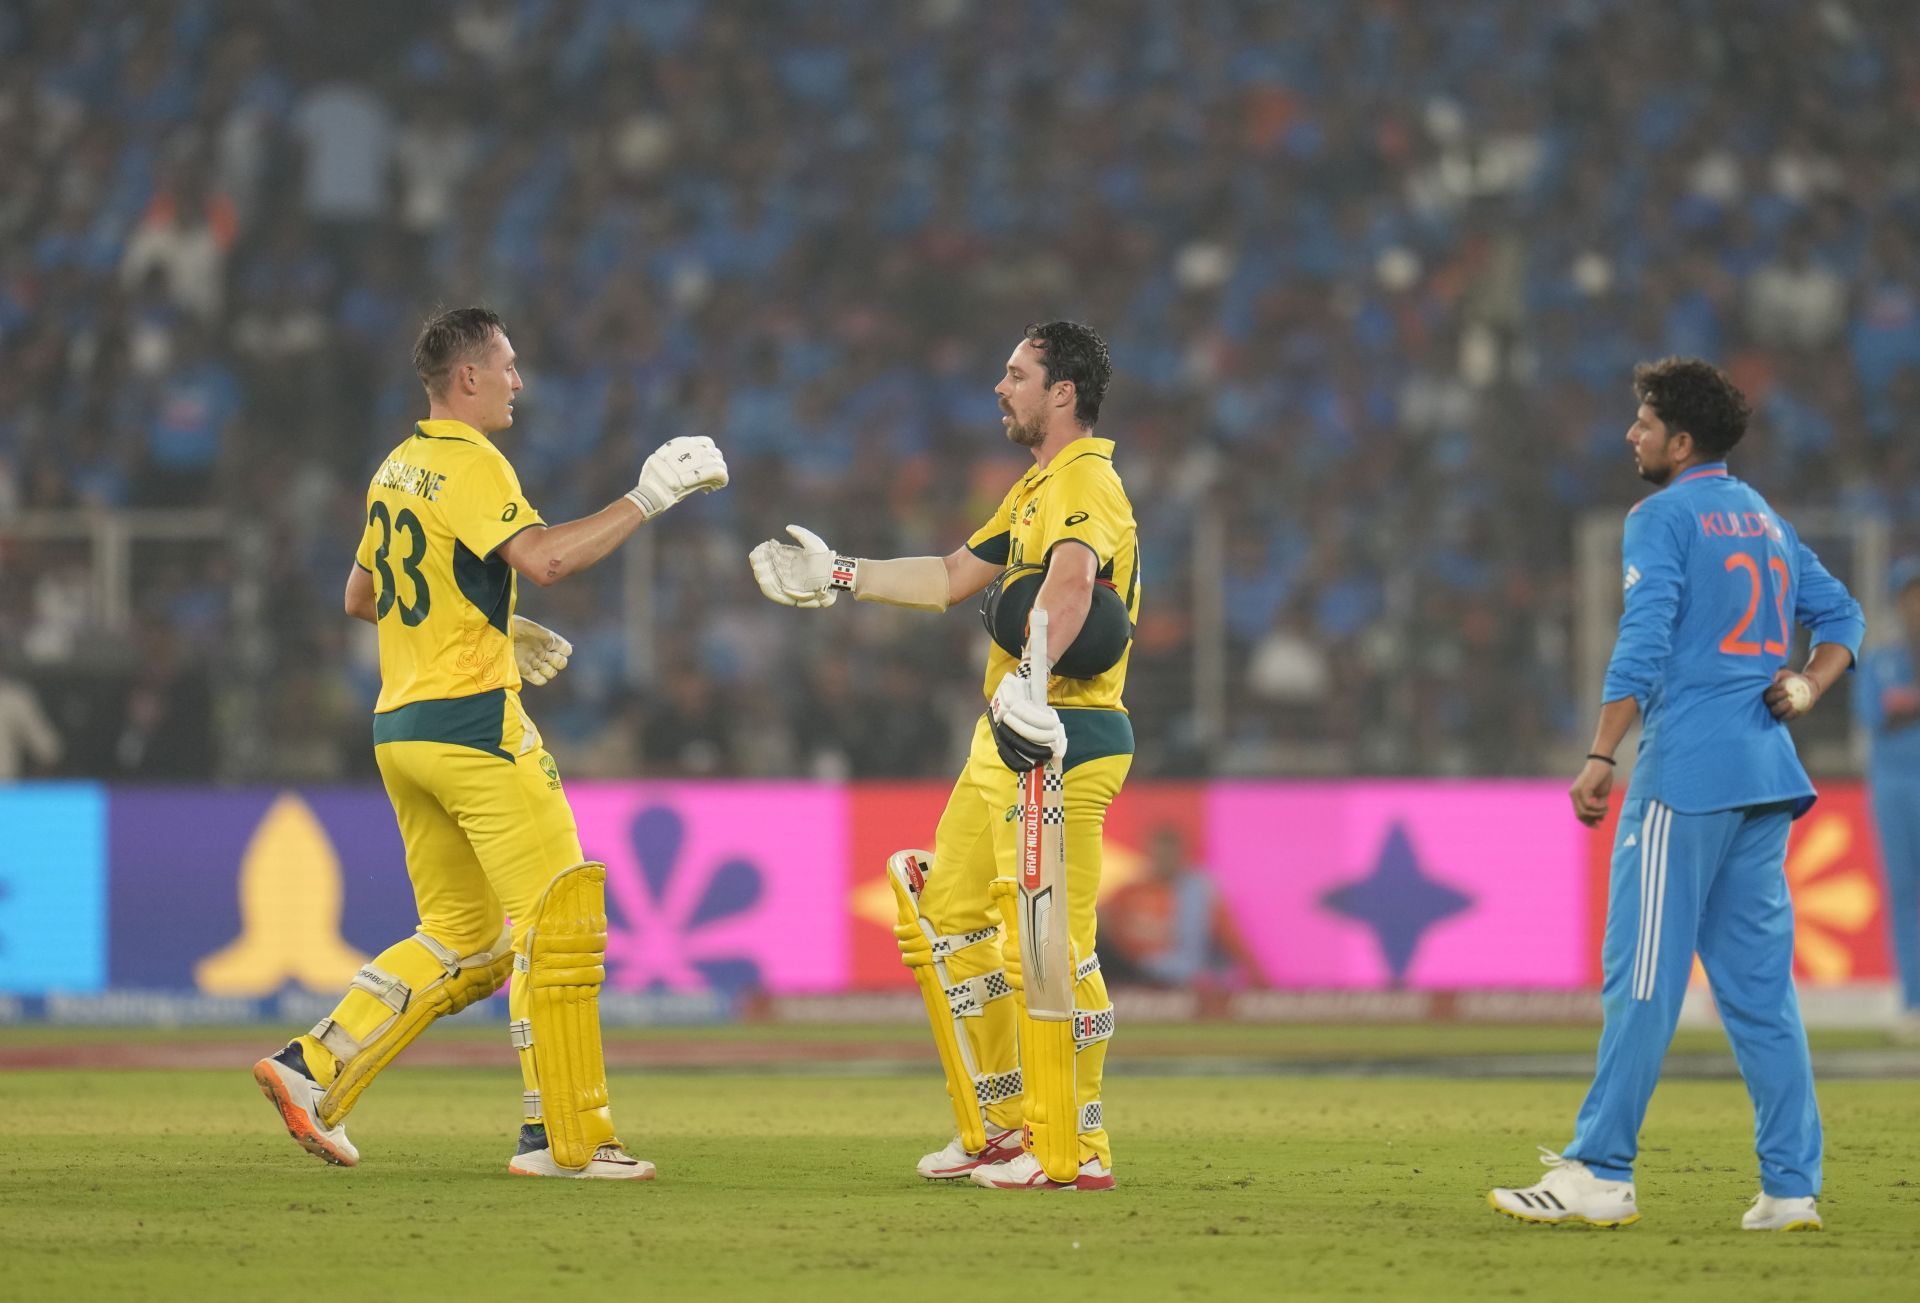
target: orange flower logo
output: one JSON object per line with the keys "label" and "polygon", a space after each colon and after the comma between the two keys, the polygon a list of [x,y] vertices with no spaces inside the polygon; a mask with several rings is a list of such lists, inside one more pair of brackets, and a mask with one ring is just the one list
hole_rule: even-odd
{"label": "orange flower logo", "polygon": [[1795,905],[1796,928],[1795,953],[1797,971],[1814,984],[1837,984],[1855,978],[1858,959],[1858,944],[1877,914],[1880,887],[1867,858],[1867,849],[1857,845],[1857,823],[1838,812],[1816,811],[1806,815],[1790,844],[1786,862],[1786,874]]}

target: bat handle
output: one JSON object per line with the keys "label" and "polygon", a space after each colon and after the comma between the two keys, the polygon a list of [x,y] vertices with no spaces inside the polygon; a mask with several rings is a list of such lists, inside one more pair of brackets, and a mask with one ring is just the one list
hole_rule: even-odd
{"label": "bat handle", "polygon": [[1030,692],[1035,705],[1046,706],[1051,665],[1048,640],[1048,612],[1036,607],[1030,612],[1026,654]]}

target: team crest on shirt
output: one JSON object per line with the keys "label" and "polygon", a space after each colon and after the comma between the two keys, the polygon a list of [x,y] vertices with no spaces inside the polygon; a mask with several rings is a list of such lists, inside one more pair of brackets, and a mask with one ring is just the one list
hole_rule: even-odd
{"label": "team crest on shirt", "polygon": [[1021,517],[1021,523],[1023,526],[1032,524],[1037,511],[1037,499],[1028,502]]}
{"label": "team crest on shirt", "polygon": [[540,768],[547,778],[549,789],[559,790],[561,786],[556,764],[550,754],[543,754],[539,759]]}

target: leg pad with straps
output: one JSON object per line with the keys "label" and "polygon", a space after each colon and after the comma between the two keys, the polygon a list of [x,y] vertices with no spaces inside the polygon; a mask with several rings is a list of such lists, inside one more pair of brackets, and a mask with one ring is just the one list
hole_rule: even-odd
{"label": "leg pad with straps", "polygon": [[887,878],[896,898],[898,920],[895,931],[904,962],[914,976],[927,1009],[935,1046],[947,1083],[961,1145],[974,1154],[986,1147],[986,1106],[1019,1097],[1023,1088],[1019,1066],[1002,1073],[982,1073],[977,1066],[962,1019],[981,1016],[989,1003],[1012,994],[1011,980],[1002,969],[950,983],[946,959],[959,951],[998,939],[999,928],[989,927],[958,935],[941,935],[920,912],[918,900],[934,861],[925,850],[902,850],[887,860]]}
{"label": "leg pad with straps", "polygon": [[[1114,1010],[1110,1002],[1106,1007],[1098,1009],[1084,1009],[1076,1006],[1072,1016],[1073,1035],[1076,1054],[1112,1037],[1115,1024]],[[1099,956],[1094,954],[1081,961],[1075,971],[1076,986],[1100,969]],[[1081,1130],[1093,1130],[1099,1128],[1082,1126]]]}
{"label": "leg pad with straps", "polygon": [[601,1145],[616,1142],[611,1118],[597,999],[604,979],[607,924],[605,913],[605,866],[589,861],[562,871],[550,882],[527,923],[521,951],[513,960],[517,979],[528,983],[526,1020],[512,1024],[509,1032],[522,1055],[530,1056],[537,1088],[528,1101],[529,1112],[543,1117],[554,1163],[571,1171],[584,1168]]}
{"label": "leg pad with straps", "polygon": [[[422,932],[382,955],[411,970],[403,975],[369,962],[352,980],[350,992],[361,992],[386,1006],[390,1013],[369,1034],[357,1039],[330,1017],[321,1020],[309,1033],[341,1063],[318,1108],[323,1126],[338,1126],[376,1075],[437,1018],[460,1011],[497,991],[505,983],[512,965],[511,932],[503,920],[501,934],[487,950],[464,956]],[[416,947],[425,953],[417,955],[405,947]]]}

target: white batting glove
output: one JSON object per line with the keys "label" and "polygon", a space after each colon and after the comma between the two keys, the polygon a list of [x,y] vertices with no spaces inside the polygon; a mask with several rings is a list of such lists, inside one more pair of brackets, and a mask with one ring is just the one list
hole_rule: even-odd
{"label": "white batting glove", "polygon": [[786,531],[801,544],[796,546],[769,539],[755,547],[748,555],[756,581],[765,596],[783,605],[810,608],[826,608],[836,602],[839,591],[851,591],[859,562],[836,555],[821,538],[801,526],[789,525]]}
{"label": "white batting glove", "polygon": [[1034,702],[1032,691],[1022,671],[1016,670],[1004,675],[991,699],[989,711],[996,744],[1005,763],[1016,772],[1025,772],[1049,758],[1063,763],[1067,748],[1067,737],[1063,722],[1054,707]]}
{"label": "white batting glove", "polygon": [[711,439],[705,436],[682,436],[669,440],[649,456],[643,467],[637,486],[625,495],[641,509],[646,518],[652,519],[694,492],[710,492],[729,484],[729,475],[723,456]]}
{"label": "white batting glove", "polygon": [[573,647],[567,640],[537,623],[515,614],[511,624],[513,647],[516,665],[524,681],[538,686],[546,684],[567,666]]}

